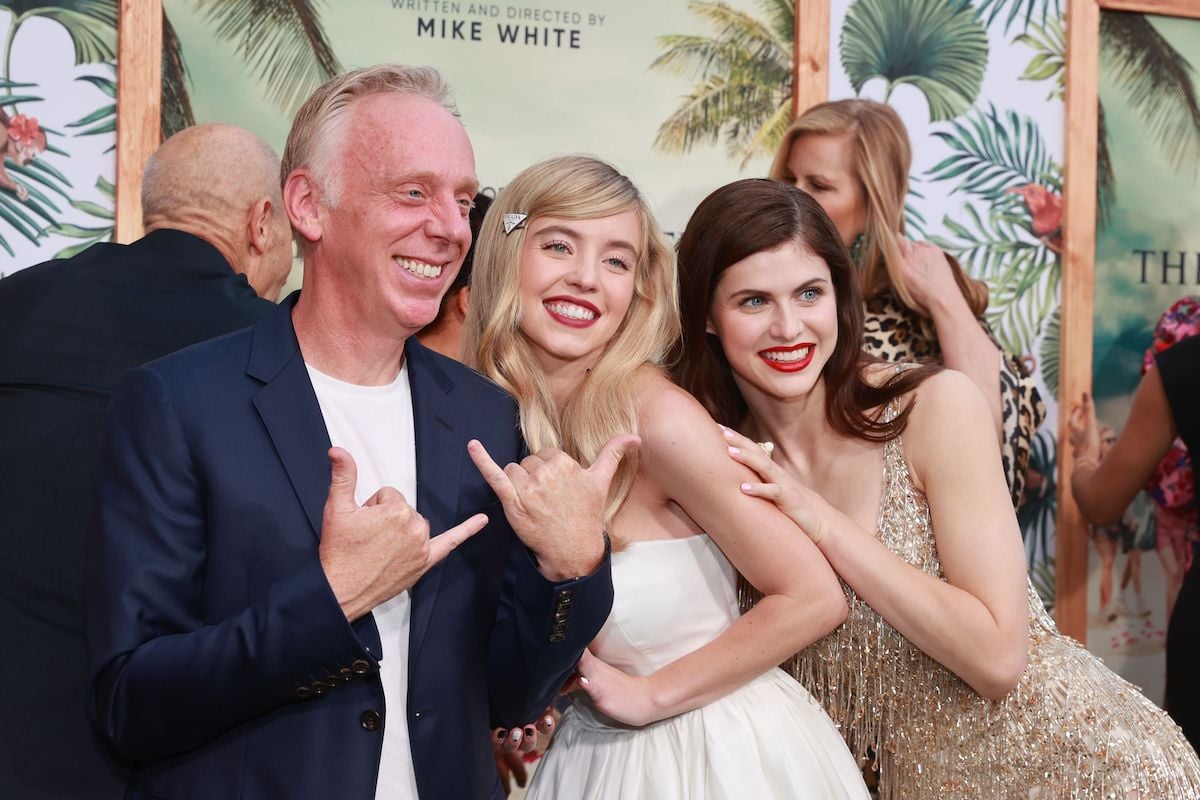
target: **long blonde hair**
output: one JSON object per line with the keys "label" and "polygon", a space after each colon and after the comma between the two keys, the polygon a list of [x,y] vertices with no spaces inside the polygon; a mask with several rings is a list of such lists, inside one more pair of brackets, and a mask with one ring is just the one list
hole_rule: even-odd
{"label": "long blonde hair", "polygon": [[[930,314],[913,297],[899,268],[902,261],[898,243],[905,230],[904,208],[912,159],[910,140],[902,121],[890,105],[868,100],[850,99],[821,103],[805,111],[787,130],[777,152],[769,174],[770,178],[791,184],[796,182],[788,166],[794,141],[805,135],[846,135],[851,142],[853,171],[863,191],[867,209],[863,251],[859,257],[864,298],[869,299],[891,292],[907,307],[925,316]],[[957,262],[951,257],[956,282],[974,314],[980,317],[987,308],[988,292],[986,284],[968,277]]]}
{"label": "long blonde hair", "polygon": [[[639,190],[611,165],[589,156],[573,155],[543,160],[520,173],[505,188],[487,213],[478,238],[464,337],[464,353],[474,367],[514,396],[519,403],[522,431],[531,453],[550,446],[560,448],[586,466],[592,463],[605,443],[616,434],[637,432],[637,383],[630,378],[644,365],[659,367],[680,332],[675,255]],[[599,359],[567,402],[557,406],[520,325],[522,311],[520,298],[521,258],[526,229],[539,217],[550,216],[568,219],[592,219],[605,217],[635,209],[642,225],[639,258],[634,271],[634,294],[625,317]],[[605,512],[609,521],[627,496],[637,470],[637,456],[627,454],[618,470]],[[528,215],[524,224],[505,235],[502,220],[510,212]]]}

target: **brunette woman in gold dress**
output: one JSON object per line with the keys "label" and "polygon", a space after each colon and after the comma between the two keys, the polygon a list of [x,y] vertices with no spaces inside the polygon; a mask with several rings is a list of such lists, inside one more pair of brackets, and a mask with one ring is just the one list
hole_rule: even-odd
{"label": "brunette woman in gold dress", "polygon": [[[718,189],[698,207],[679,244],[683,336],[676,376],[720,422],[750,434],[726,433],[732,457],[761,476],[741,490],[775,503],[813,540],[842,580],[849,607],[848,621],[786,663],[786,668],[822,702],[859,760],[877,759],[880,800],[939,800],[957,798],[1150,798],[1187,800],[1200,797],[1200,762],[1173,722],[1140,693],[1057,629],[1028,585],[1018,525],[1006,490],[992,415],[987,402],[970,379],[948,369],[885,365],[861,353],[862,305],[854,271],[833,225],[812,197],[782,183],[750,180]],[[773,442],[773,459],[755,441]]]}

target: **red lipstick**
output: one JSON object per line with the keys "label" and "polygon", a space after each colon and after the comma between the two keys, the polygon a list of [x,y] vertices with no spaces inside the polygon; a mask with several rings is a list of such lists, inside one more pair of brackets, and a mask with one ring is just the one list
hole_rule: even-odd
{"label": "red lipstick", "polygon": [[[762,361],[774,370],[786,373],[793,373],[802,371],[811,363],[815,350],[815,345],[811,343],[800,343],[796,345],[784,347],[774,347],[759,351],[758,355]],[[801,358],[790,358],[786,360],[770,357],[771,353],[783,355],[793,354],[802,350],[808,350]]]}

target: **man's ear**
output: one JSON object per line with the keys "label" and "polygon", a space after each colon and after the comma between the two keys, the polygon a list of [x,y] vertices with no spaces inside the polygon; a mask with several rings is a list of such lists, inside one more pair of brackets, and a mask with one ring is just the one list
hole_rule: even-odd
{"label": "man's ear", "polygon": [[320,241],[322,233],[321,207],[319,201],[319,188],[309,172],[301,167],[289,174],[283,186],[284,205],[292,226],[301,237],[310,242]]}
{"label": "man's ear", "polygon": [[247,216],[247,242],[249,250],[252,255],[260,257],[267,253],[272,244],[271,238],[273,234],[272,225],[272,219],[274,212],[274,206],[269,198],[264,197],[253,204]]}
{"label": "man's ear", "polygon": [[470,289],[470,285],[464,285],[458,291],[453,301],[456,309],[460,318],[465,319],[469,305]]}

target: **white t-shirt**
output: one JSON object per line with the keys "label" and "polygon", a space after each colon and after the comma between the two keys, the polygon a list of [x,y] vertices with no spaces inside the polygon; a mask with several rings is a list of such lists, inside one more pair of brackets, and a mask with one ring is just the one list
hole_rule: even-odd
{"label": "white t-shirt", "polygon": [[[356,502],[362,504],[384,485],[398,489],[410,505],[416,507],[416,476],[415,439],[411,392],[406,365],[391,384],[382,386],[361,386],[339,381],[306,364],[332,444],[349,451],[357,466]],[[408,654],[411,598],[408,590],[372,610],[381,641],[380,676],[385,695],[384,734],[376,794],[377,800],[418,797],[407,723]]]}

